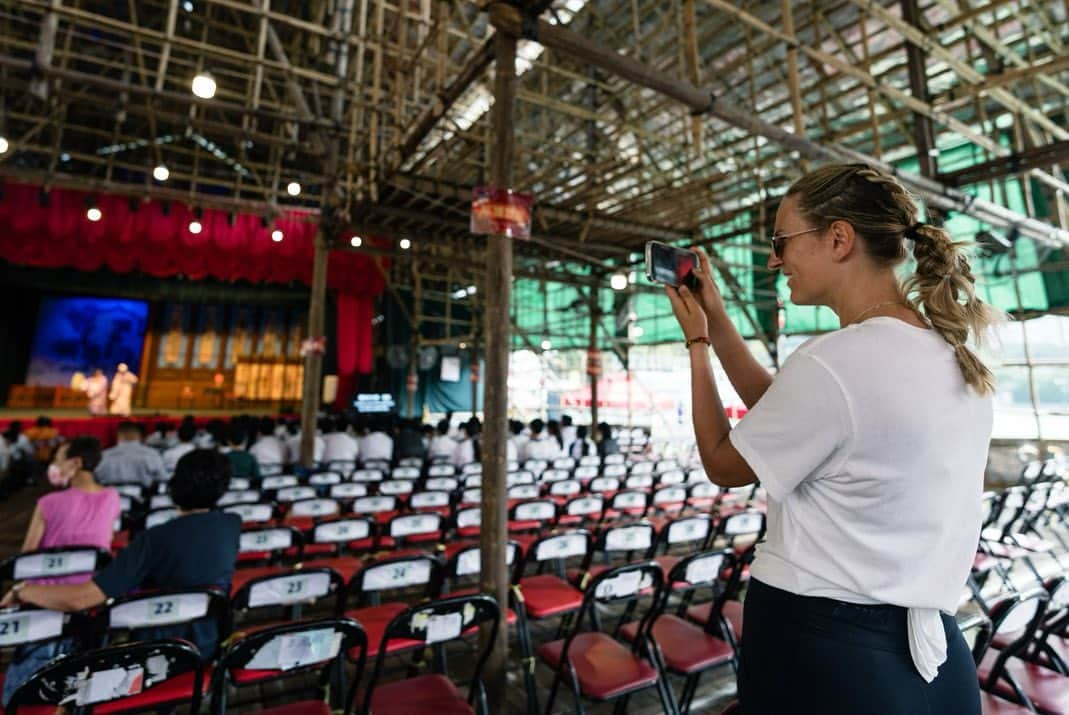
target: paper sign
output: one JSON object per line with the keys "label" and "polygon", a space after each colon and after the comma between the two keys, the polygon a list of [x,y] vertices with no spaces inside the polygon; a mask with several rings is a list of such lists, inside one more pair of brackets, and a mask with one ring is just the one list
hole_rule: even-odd
{"label": "paper sign", "polygon": [[370,527],[367,521],[360,520],[344,520],[317,525],[314,532],[314,543],[333,543],[363,539],[369,537]]}
{"label": "paper sign", "polygon": [[388,480],[380,483],[379,488],[380,493],[388,495],[407,494],[413,492],[413,482],[406,480]]}
{"label": "paper sign", "polygon": [[589,497],[574,500],[568,503],[567,510],[568,515],[583,515],[595,513],[601,511],[603,507],[603,502],[599,499]]}
{"label": "paper sign", "polygon": [[685,479],[684,473],[680,470],[677,469],[664,472],[660,475],[659,482],[661,485],[666,486],[681,484]]}
{"label": "paper sign", "polygon": [[354,483],[344,483],[331,487],[330,494],[332,498],[353,498],[365,496],[367,493],[367,488],[364,484]]}
{"label": "paper sign", "polygon": [[424,534],[431,533],[439,529],[440,519],[437,515],[411,515],[398,518],[390,522],[390,536],[395,537],[402,537],[417,534]]}
{"label": "paper sign", "polygon": [[296,476],[290,475],[280,475],[276,476],[264,477],[262,481],[262,488],[266,490],[271,490],[295,486],[299,483]]}
{"label": "paper sign", "polygon": [[458,485],[456,478],[446,477],[429,478],[425,484],[425,488],[429,491],[441,491],[450,492],[456,489]]}
{"label": "paper sign", "polygon": [[90,573],[96,570],[97,558],[95,551],[89,550],[72,550],[23,556],[16,559],[13,572],[14,579],[19,580],[30,578],[86,573]]}
{"label": "paper sign", "polygon": [[383,471],[376,469],[361,469],[353,472],[350,478],[352,482],[375,482],[382,481],[384,477]]}
{"label": "paper sign", "polygon": [[418,479],[420,476],[420,469],[415,467],[398,467],[393,470],[391,475],[393,479]]}
{"label": "paper sign", "polygon": [[231,478],[228,487],[229,490],[238,491],[250,489],[250,480],[246,478]]}
{"label": "paper sign", "polygon": [[547,502],[533,502],[535,503],[519,504],[515,509],[515,520],[544,520],[553,518],[555,514],[555,504]]}
{"label": "paper sign", "polygon": [[454,639],[462,633],[463,621],[461,612],[447,614],[433,615],[427,619],[426,628],[426,643],[434,643]]}
{"label": "paper sign", "polygon": [[218,500],[217,505],[222,506],[246,502],[254,502],[258,501],[260,497],[260,492],[253,490],[244,490],[242,491],[231,491],[224,493],[222,497]]}
{"label": "paper sign", "polygon": [[244,523],[249,523],[267,522],[273,517],[273,509],[271,505],[267,504],[241,504],[239,505],[229,506],[224,509],[225,512],[239,515]]}
{"label": "paper sign", "polygon": [[462,527],[479,526],[481,523],[481,508],[475,507],[458,511],[456,515],[457,526]]}
{"label": "paper sign", "polygon": [[344,635],[330,628],[311,630],[277,636],[271,639],[260,648],[251,660],[243,667],[250,670],[288,670],[306,665],[327,661],[337,656]]}
{"label": "paper sign", "polygon": [[701,519],[695,518],[679,520],[670,524],[667,536],[667,542],[670,544],[702,540],[708,535],[710,527],[710,521],[706,519]]}
{"label": "paper sign", "polygon": [[450,497],[449,493],[440,491],[427,491],[414,494],[410,500],[410,505],[414,508],[425,508],[447,506],[450,501]]}
{"label": "paper sign", "polygon": [[330,578],[328,574],[315,572],[282,577],[277,577],[261,582],[253,584],[250,589],[248,604],[250,608],[271,605],[282,605],[314,600],[329,594]]}
{"label": "paper sign", "polygon": [[587,548],[587,540],[583,534],[565,534],[539,543],[536,553],[536,560],[541,561],[549,559],[558,559],[576,556],[585,555]]}
{"label": "paper sign", "polygon": [[172,499],[169,495],[159,495],[151,497],[149,508],[154,510],[169,507],[173,507],[174,503]]}
{"label": "paper sign", "polygon": [[601,582],[595,592],[595,598],[606,599],[624,597],[634,594],[639,590],[642,579],[642,572],[637,570],[622,573],[617,576]]}
{"label": "paper sign", "polygon": [[326,472],[323,473],[311,475],[308,480],[309,484],[314,486],[339,484],[342,480],[341,475],[333,472]]}
{"label": "paper sign", "polygon": [[608,531],[605,537],[605,550],[610,551],[627,551],[648,549],[651,545],[651,529],[644,526],[618,528]]}
{"label": "paper sign", "polygon": [[306,499],[313,499],[316,495],[316,491],[312,487],[297,486],[279,489],[277,493],[277,498],[279,502],[291,502]]}
{"label": "paper sign", "polygon": [[239,548],[240,552],[248,552],[267,551],[292,547],[292,533],[287,529],[271,529],[261,531],[245,532],[240,535]]}
{"label": "paper sign", "polygon": [[355,499],[352,505],[352,511],[355,513],[375,513],[393,510],[396,505],[396,498],[389,496],[372,496]]}
{"label": "paper sign", "polygon": [[428,470],[428,476],[433,477],[439,476],[446,477],[452,477],[455,473],[455,466],[448,464],[438,464],[436,465],[431,465]]}
{"label": "paper sign", "polygon": [[368,568],[365,572],[363,582],[363,589],[368,590],[396,589],[416,585],[423,585],[429,581],[431,564],[428,560],[421,559],[405,562],[384,564],[380,566]]}
{"label": "paper sign", "polygon": [[335,514],[339,512],[339,506],[337,502],[332,499],[309,499],[306,500],[294,502],[291,508],[291,515],[296,517],[305,516],[318,516],[326,514]]}
{"label": "paper sign", "polygon": [[758,513],[747,513],[745,514],[739,514],[729,517],[724,525],[724,531],[725,535],[731,536],[743,534],[755,533],[760,530],[762,521],[762,515]]}
{"label": "paper sign", "polygon": [[686,500],[686,493],[685,489],[676,487],[676,488],[669,487],[663,488],[655,493],[653,499],[654,504],[678,503]]}
{"label": "paper sign", "polygon": [[723,560],[722,556],[718,555],[697,559],[688,564],[685,574],[686,581],[691,584],[695,584],[706,583],[718,579]]}
{"label": "paper sign", "polygon": [[581,484],[576,480],[564,480],[566,481],[557,482],[552,485],[550,489],[550,494],[561,496],[569,496],[579,493],[581,489]]}
{"label": "paper sign", "polygon": [[477,235],[485,235],[496,234],[526,240],[530,240],[531,214],[533,196],[528,193],[515,192],[510,189],[504,189],[485,186],[473,187],[471,211],[470,232]]}
{"label": "paper sign", "polygon": [[91,673],[87,679],[79,687],[75,701],[77,705],[87,705],[139,694],[143,687],[143,669],[139,665],[131,668],[117,668]]}
{"label": "paper sign", "polygon": [[46,610],[33,610],[0,614],[0,647],[5,647],[33,641],[57,637],[62,634],[65,617],[61,612]]}
{"label": "paper sign", "polygon": [[538,497],[540,491],[538,486],[524,484],[511,487],[508,490],[507,496],[511,499],[532,499]]}
{"label": "paper sign", "polygon": [[207,594],[188,593],[165,595],[140,599],[115,606],[109,610],[110,626],[114,628],[136,628],[171,624],[185,622],[206,616],[208,608],[209,599]]}

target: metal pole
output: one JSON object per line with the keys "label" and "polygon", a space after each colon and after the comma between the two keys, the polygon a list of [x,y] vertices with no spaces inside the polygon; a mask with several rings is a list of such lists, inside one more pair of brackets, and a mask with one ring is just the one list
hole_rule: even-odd
{"label": "metal pole", "polygon": [[[507,533],[506,447],[507,431],[507,380],[510,340],[509,308],[513,257],[511,239],[503,235],[493,235],[488,238],[484,304],[486,372],[484,386],[484,420],[482,448],[483,468],[480,547],[481,557],[481,591],[495,597],[504,612],[508,602],[509,574],[506,557]],[[515,67],[516,38],[504,33],[497,33],[494,38],[495,73],[492,123],[495,141],[491,165],[491,183],[498,188],[507,188],[511,185],[513,153],[513,115],[516,87]],[[489,713],[506,713],[506,670],[508,651],[507,629],[502,621],[484,671]]]}

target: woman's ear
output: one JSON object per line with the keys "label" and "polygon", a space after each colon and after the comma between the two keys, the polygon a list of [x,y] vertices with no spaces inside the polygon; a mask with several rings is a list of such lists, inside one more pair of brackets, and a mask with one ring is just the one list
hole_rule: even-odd
{"label": "woman's ear", "polygon": [[858,240],[858,237],[853,227],[849,222],[842,220],[838,220],[833,222],[829,228],[832,244],[832,254],[834,259],[838,261],[843,261],[848,259],[853,253]]}

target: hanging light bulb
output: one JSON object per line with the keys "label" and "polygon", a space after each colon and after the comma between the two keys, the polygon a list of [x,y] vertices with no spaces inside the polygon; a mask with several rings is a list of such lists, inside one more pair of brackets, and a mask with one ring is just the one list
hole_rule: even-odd
{"label": "hanging light bulb", "polygon": [[276,228],[272,231],[271,235],[272,241],[277,242],[281,242],[284,236],[282,231]]}
{"label": "hanging light bulb", "polygon": [[5,136],[0,135],[0,154],[6,153],[9,149],[9,143]]}
{"label": "hanging light bulb", "polygon": [[206,99],[210,99],[215,96],[217,85],[213,77],[208,72],[202,72],[195,76],[192,82],[192,91],[196,97]]}
{"label": "hanging light bulb", "polygon": [[628,279],[626,274],[622,273],[613,273],[610,279],[611,289],[619,291],[626,289],[628,285]]}
{"label": "hanging light bulb", "polygon": [[197,220],[195,219],[190,222],[188,228],[189,232],[195,235],[201,233],[202,229],[202,224]]}
{"label": "hanging light bulb", "polygon": [[350,240],[350,245],[353,247],[360,247],[362,243],[362,240],[360,236],[352,236]]}
{"label": "hanging light bulb", "polygon": [[300,183],[296,181],[290,181],[287,186],[287,192],[290,196],[295,197],[300,195],[302,188]]}
{"label": "hanging light bulb", "polygon": [[93,206],[87,209],[86,215],[89,221],[94,222],[100,221],[102,217],[102,212],[97,206]]}
{"label": "hanging light bulb", "polygon": [[402,238],[399,242],[399,247],[403,250],[408,250],[411,246],[411,241],[407,238]]}
{"label": "hanging light bulb", "polygon": [[159,182],[164,182],[168,180],[169,176],[169,170],[167,166],[163,164],[159,164],[154,168],[152,173],[155,180]]}

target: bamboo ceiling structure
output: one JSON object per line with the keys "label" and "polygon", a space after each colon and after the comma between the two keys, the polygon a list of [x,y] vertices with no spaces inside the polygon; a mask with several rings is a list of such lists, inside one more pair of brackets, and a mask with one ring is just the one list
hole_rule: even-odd
{"label": "bamboo ceiling structure", "polygon": [[[417,239],[408,255],[429,270],[456,272],[444,285],[477,281],[483,244],[467,234],[471,186],[489,183],[493,34],[487,2],[433,0],[0,0],[0,131],[12,144],[0,161],[0,176],[267,214],[298,207],[314,213],[332,196],[353,230]],[[1013,0],[806,0],[802,2],[703,0],[557,0],[533,3],[540,20],[574,31],[661,74],[707,90],[712,101],[809,140],[891,163],[916,158],[926,178],[966,191],[980,183],[1026,173],[1055,212],[1051,225],[1069,230],[1069,184],[1060,168],[1069,162],[1069,2]],[[519,40],[513,188],[535,194],[534,241],[516,244],[516,273],[544,276],[579,265],[596,274],[623,264],[649,239],[710,243],[711,229],[749,211],[755,236],[769,232],[775,200],[804,167],[807,159],[772,141],[530,40]],[[942,172],[937,148],[965,143],[975,149],[975,166]],[[220,87],[213,100],[197,99],[189,87],[199,71],[209,71]],[[171,172],[167,182],[154,182],[150,170],[162,162]],[[397,262],[393,278],[410,281],[410,264]],[[285,192],[290,180],[303,185],[298,198]]]}

